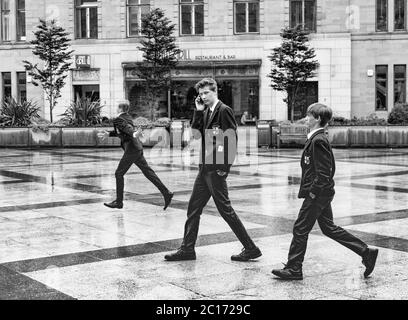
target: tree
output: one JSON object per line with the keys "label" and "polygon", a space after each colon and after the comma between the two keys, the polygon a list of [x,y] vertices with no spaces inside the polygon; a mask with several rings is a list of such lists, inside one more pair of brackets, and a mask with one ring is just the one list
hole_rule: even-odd
{"label": "tree", "polygon": [[36,56],[44,63],[40,67],[38,63],[34,64],[25,60],[23,62],[28,73],[32,78],[33,85],[42,87],[49,103],[50,121],[53,122],[53,110],[57,103],[57,99],[62,96],[60,93],[65,84],[65,80],[68,75],[68,70],[71,64],[73,50],[69,50],[70,44],[69,34],[53,20],[48,22],[40,19],[40,24],[37,26],[38,30],[34,32],[35,38],[31,43],[34,47],[33,52],[34,56]]}
{"label": "tree", "polygon": [[302,30],[301,26],[294,28],[286,28],[281,31],[282,44],[278,47],[274,48],[269,58],[273,64],[271,72],[268,76],[272,79],[271,84],[272,88],[278,91],[284,91],[287,95],[284,101],[287,105],[291,115],[290,117],[292,122],[294,121],[294,111],[296,103],[298,99],[297,95],[299,91],[308,79],[314,77],[314,72],[319,66],[318,60],[312,60],[316,57],[315,50],[309,46],[309,32]]}
{"label": "tree", "polygon": [[162,9],[156,8],[144,16],[142,20],[142,29],[141,31],[143,38],[140,43],[140,49],[143,53],[143,63],[139,65],[137,73],[140,79],[144,80],[144,86],[146,97],[146,102],[148,106],[151,120],[155,119],[154,118],[155,111],[158,107],[158,98],[171,87],[171,70],[175,68],[178,62],[178,57],[181,51],[176,44],[176,39],[173,35],[175,30],[175,26],[165,15]]}

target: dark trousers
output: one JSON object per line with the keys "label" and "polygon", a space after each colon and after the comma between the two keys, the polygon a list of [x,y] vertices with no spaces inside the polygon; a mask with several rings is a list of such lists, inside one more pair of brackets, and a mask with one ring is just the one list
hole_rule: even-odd
{"label": "dark trousers", "polygon": [[155,185],[163,195],[169,194],[169,191],[146,161],[143,154],[143,150],[131,153],[125,152],[121,160],[115,173],[116,180],[117,202],[123,202],[124,184],[124,176],[130,168],[133,163],[141,170],[145,177]]}
{"label": "dark trousers", "polygon": [[226,177],[219,176],[215,171],[209,172],[203,172],[201,170],[196,179],[188,206],[187,219],[185,226],[184,238],[181,249],[185,251],[194,251],[195,246],[198,234],[200,218],[204,207],[212,196],[219,212],[222,217],[228,224],[243,246],[248,249],[252,249],[255,245],[251,239],[244,226],[232,207],[229,197]]}
{"label": "dark trousers", "polygon": [[299,213],[298,219],[295,223],[293,231],[293,239],[290,248],[287,266],[296,270],[302,268],[307,246],[308,237],[317,219],[320,229],[322,230],[323,234],[336,241],[362,257],[367,247],[365,243],[342,228],[334,224],[331,203],[333,199],[333,195],[329,197],[319,197],[314,200],[309,197],[305,199]]}

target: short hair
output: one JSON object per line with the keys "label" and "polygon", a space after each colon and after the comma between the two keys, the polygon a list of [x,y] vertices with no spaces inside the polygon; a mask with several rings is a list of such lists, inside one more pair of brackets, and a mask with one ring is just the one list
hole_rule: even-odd
{"label": "short hair", "polygon": [[118,106],[123,112],[128,113],[130,109],[130,105],[129,101],[121,101]]}
{"label": "short hair", "polygon": [[316,103],[311,105],[310,105],[307,110],[307,114],[312,116],[316,119],[320,118],[320,123],[321,127],[325,127],[330,121],[332,119],[333,113],[330,107],[320,103]]}
{"label": "short hair", "polygon": [[210,78],[204,78],[195,85],[195,88],[197,92],[201,89],[208,86],[211,91],[217,92],[218,88],[217,82],[214,79]]}

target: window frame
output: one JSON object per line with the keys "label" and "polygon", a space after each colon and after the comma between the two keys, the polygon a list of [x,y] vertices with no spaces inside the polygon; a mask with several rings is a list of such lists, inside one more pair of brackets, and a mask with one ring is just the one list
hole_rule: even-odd
{"label": "window frame", "polygon": [[[17,72],[17,98],[20,104],[21,103],[23,102],[21,94],[24,90],[25,94],[25,101],[27,101],[27,72],[25,71],[20,71],[22,72]],[[24,75],[24,84],[20,83],[21,77],[20,79],[20,75]]]}
{"label": "window frame", "polygon": [[[404,83],[403,91],[404,89],[403,101],[400,103],[406,103],[407,99],[407,65],[405,64],[395,64],[394,67],[394,94],[394,106],[398,103],[395,98],[396,89],[396,85],[398,81],[403,81]],[[403,67],[404,69],[404,78],[396,78],[396,71],[397,67]]]}
{"label": "window frame", "polygon": [[[293,1],[294,2],[298,2],[300,1],[302,4],[302,20],[301,27],[302,25],[302,30],[308,31],[311,33],[316,33],[317,31],[317,0],[293,0],[289,0],[289,24],[290,28],[294,28],[298,26],[296,26],[292,27],[292,12],[291,10]],[[305,10],[305,2],[308,1],[314,1],[314,13],[313,30],[306,29]]]}
{"label": "window frame", "polygon": [[[5,89],[6,87],[9,88],[10,94],[8,97],[11,98],[12,98],[13,94],[12,81],[12,72],[1,72],[1,78],[2,92],[2,96],[1,98],[4,102],[7,97],[5,94],[6,90]],[[5,82],[5,76],[8,75],[9,75],[10,79],[10,84],[6,86]]]}
{"label": "window frame", "polygon": [[[12,35],[11,34],[11,28],[10,30],[11,24],[11,7],[12,5],[11,0],[7,0],[9,1],[9,6],[8,10],[3,9],[3,6],[4,0],[0,0],[0,43],[10,43]],[[8,23],[9,31],[8,38],[9,39],[5,40],[3,19],[5,15],[5,12],[7,12],[8,19]]]}
{"label": "window frame", "polygon": [[[375,111],[378,112],[387,112],[389,103],[388,102],[389,95],[388,91],[389,87],[389,66],[384,64],[380,64],[382,65],[376,65],[375,68]],[[378,98],[377,94],[377,90],[378,74],[377,69],[380,67],[385,67],[386,69],[385,89],[385,95],[386,93],[385,102],[385,110],[377,108],[377,98]]]}
{"label": "window frame", "polygon": [[[389,8],[389,4],[388,0],[376,0],[375,3],[375,28],[376,32],[389,32],[389,14],[388,12]],[[378,9],[379,1],[385,1],[386,6],[385,11],[385,17],[386,21],[385,23],[386,27],[385,30],[382,30],[378,28]]]}
{"label": "window frame", "polygon": [[[234,34],[238,35],[249,34],[260,34],[260,1],[258,0],[234,0],[233,3],[233,9],[234,29]],[[244,32],[238,32],[237,29],[236,9],[236,5],[242,3],[240,4],[244,3],[246,4],[245,13],[246,17],[245,18],[245,27],[246,31]],[[253,32],[249,31],[249,5],[250,3],[254,3],[258,5],[258,16],[257,27],[257,31]]]}
{"label": "window frame", "polygon": [[[205,17],[204,14],[204,4],[205,6],[204,0],[190,0],[190,2],[179,0],[179,26],[180,24],[179,32],[180,36],[204,36],[205,32],[205,28],[203,27],[203,33],[196,33],[195,7],[198,6],[202,6],[203,8],[203,26],[204,24]],[[190,6],[192,10],[191,11],[191,33],[187,34],[183,34],[182,17],[182,6]]]}
{"label": "window frame", "polygon": [[407,1],[405,0],[403,0],[404,10],[404,25],[402,29],[397,29],[396,26],[396,22],[395,18],[396,12],[396,0],[394,0],[394,13],[393,11],[394,17],[394,31],[398,32],[403,31],[407,31]]}
{"label": "window frame", "polygon": [[[150,12],[151,4],[150,0],[148,4],[141,4],[141,0],[138,0],[138,4],[129,4],[129,0],[126,0],[126,15],[127,27],[126,25],[127,31],[127,37],[130,38],[134,38],[141,37],[142,35],[142,8],[144,7],[148,7]],[[131,35],[130,32],[130,8],[132,8],[134,7],[138,8],[138,16],[139,30],[137,35]]]}
{"label": "window frame", "polygon": [[[90,9],[92,8],[96,8],[97,10],[97,18],[98,16],[99,6],[99,0],[89,2],[85,2],[86,4],[77,5],[77,1],[79,0],[75,0],[75,4],[74,2],[75,8],[75,39],[98,39],[99,37],[99,28],[98,23],[99,25],[98,17],[97,19],[96,23],[97,29],[97,34],[96,38],[90,36],[91,32],[91,20]],[[78,19],[80,19],[79,15],[78,17],[78,12],[81,12],[84,8],[86,11],[86,37],[83,37],[79,34],[83,32],[81,28],[79,33],[78,26]]]}
{"label": "window frame", "polygon": [[[24,0],[24,9],[20,9],[18,5],[20,1],[16,0],[16,18],[15,16],[16,22],[16,40],[19,41],[23,42],[26,41],[27,34],[26,25],[26,1]],[[20,35],[19,30],[20,32],[19,17],[20,13],[23,13],[24,15],[24,35]]]}

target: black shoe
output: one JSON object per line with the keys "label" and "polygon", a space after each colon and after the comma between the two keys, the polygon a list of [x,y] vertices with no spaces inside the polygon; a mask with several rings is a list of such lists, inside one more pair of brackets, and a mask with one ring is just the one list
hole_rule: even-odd
{"label": "black shoe", "polygon": [[364,257],[362,262],[366,268],[364,275],[365,278],[369,277],[372,272],[373,272],[376,262],[378,255],[379,250],[377,249],[372,249],[368,248],[365,257]]}
{"label": "black shoe", "polygon": [[105,206],[113,209],[122,209],[123,207],[123,203],[121,202],[117,202],[116,200],[110,203],[104,203]]}
{"label": "black shoe", "polygon": [[165,256],[165,260],[170,261],[181,261],[196,260],[196,254],[194,251],[190,252],[187,252],[180,249],[176,252]]}
{"label": "black shoe", "polygon": [[285,265],[285,268],[281,269],[276,269],[272,270],[272,274],[273,274],[283,280],[303,280],[303,274],[301,269],[299,270],[294,270],[290,268]]}
{"label": "black shoe", "polygon": [[257,247],[254,248],[249,250],[244,248],[240,254],[231,256],[231,260],[233,261],[246,262],[250,260],[256,259],[262,256],[262,254],[259,248]]}
{"label": "black shoe", "polygon": [[174,195],[174,193],[170,193],[172,192],[168,193],[168,194],[164,196],[165,201],[165,205],[163,210],[165,211],[171,203],[172,199]]}

